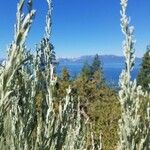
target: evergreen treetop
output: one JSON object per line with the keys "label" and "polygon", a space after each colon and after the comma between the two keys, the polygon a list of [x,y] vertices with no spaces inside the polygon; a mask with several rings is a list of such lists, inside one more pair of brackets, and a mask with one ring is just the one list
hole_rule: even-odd
{"label": "evergreen treetop", "polygon": [[61,75],[61,80],[65,81],[69,81],[70,77],[70,75],[68,70],[65,66],[62,70]]}
{"label": "evergreen treetop", "polygon": [[141,85],[142,86],[144,90],[148,90],[149,92],[150,88],[149,90],[150,78],[150,46],[147,46],[147,50],[142,59],[141,67],[138,75],[137,80],[138,85]]}
{"label": "evergreen treetop", "polygon": [[91,70],[91,66],[86,62],[85,62],[82,69],[81,70],[81,76],[85,78],[90,79],[92,74]]}
{"label": "evergreen treetop", "polygon": [[102,72],[102,68],[100,58],[98,54],[96,54],[93,60],[92,67],[91,65],[92,74],[94,74],[94,72],[98,71]]}

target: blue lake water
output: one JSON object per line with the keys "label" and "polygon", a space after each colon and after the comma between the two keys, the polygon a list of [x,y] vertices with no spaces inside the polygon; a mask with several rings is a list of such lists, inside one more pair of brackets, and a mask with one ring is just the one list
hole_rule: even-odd
{"label": "blue lake water", "polygon": [[[104,76],[106,80],[106,81],[108,84],[117,86],[118,85],[119,77],[121,73],[123,68],[124,68],[124,64],[122,63],[105,63],[104,65],[103,63],[103,68]],[[62,64],[60,63],[57,68],[57,73],[60,74],[62,69],[62,68],[66,67],[69,71],[71,76],[75,76],[79,75],[80,72],[83,66],[83,63],[64,63]],[[136,64],[132,72],[132,79],[135,79],[136,78],[140,67],[139,66],[141,65],[137,64]]]}

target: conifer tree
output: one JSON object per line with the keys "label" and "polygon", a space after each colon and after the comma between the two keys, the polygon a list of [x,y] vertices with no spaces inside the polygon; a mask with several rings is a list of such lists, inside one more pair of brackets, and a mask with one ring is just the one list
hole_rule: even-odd
{"label": "conifer tree", "polygon": [[101,64],[100,57],[97,53],[94,57],[91,68],[92,70],[92,74],[94,74],[94,72],[99,71],[103,72],[102,71],[102,67]]}
{"label": "conifer tree", "polygon": [[62,70],[61,75],[61,80],[64,81],[69,81],[70,77],[70,75],[68,70],[65,66]]}
{"label": "conifer tree", "polygon": [[143,59],[142,57],[142,62],[140,70],[138,76],[137,81],[138,85],[141,85],[143,89],[143,90],[150,91],[149,85],[150,83],[150,46],[147,46],[147,52],[145,53]]}
{"label": "conifer tree", "polygon": [[68,69],[65,67],[64,67],[61,72],[61,73],[60,77],[58,77],[57,83],[55,87],[54,94],[55,92],[55,96],[57,100],[60,100],[64,98],[66,94],[66,90],[70,85],[71,84],[70,79],[70,75]]}
{"label": "conifer tree", "polygon": [[100,57],[97,53],[95,56],[92,64],[91,67],[92,78],[94,79],[96,76],[97,81],[99,84],[103,84],[104,82],[104,78],[102,66],[101,62]]}
{"label": "conifer tree", "polygon": [[81,76],[82,77],[88,80],[91,79],[92,75],[91,66],[86,62],[85,62],[82,69],[80,74]]}

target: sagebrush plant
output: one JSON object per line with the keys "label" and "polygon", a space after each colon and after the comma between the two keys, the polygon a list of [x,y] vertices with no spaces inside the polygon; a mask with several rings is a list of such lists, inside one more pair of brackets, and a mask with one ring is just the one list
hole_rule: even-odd
{"label": "sagebrush plant", "polygon": [[[15,136],[16,129],[20,130],[19,129],[15,127],[15,123],[18,119],[17,112],[17,104],[19,100],[17,97],[22,95],[20,94],[18,92],[20,84],[14,84],[17,83],[19,79],[18,76],[19,71],[21,75],[24,71],[23,64],[28,61],[29,57],[27,53],[25,53],[25,41],[29,31],[31,27],[32,21],[35,14],[35,11],[31,9],[30,8],[32,8],[32,2],[29,2],[29,6],[29,10],[28,14],[22,14],[23,4],[24,6],[24,1],[20,1],[17,8],[17,22],[15,28],[15,34],[14,39],[8,51],[8,56],[1,68],[0,81],[0,101],[0,116],[0,127],[1,129],[0,134],[1,148],[5,150],[5,143],[12,147],[12,149],[15,149],[15,138],[19,140],[20,140],[21,136],[21,132],[18,138],[16,134]],[[8,124],[12,127],[8,129],[8,131],[6,127]],[[5,137],[5,133],[8,133],[8,136]],[[7,116],[9,117],[7,119],[6,115]],[[24,77],[26,77],[25,74]],[[8,119],[9,123],[7,121]],[[8,111],[9,108],[9,113]]]}
{"label": "sagebrush plant", "polygon": [[148,93],[144,93],[142,90],[141,86],[137,86],[136,80],[132,81],[131,80],[131,72],[134,66],[135,59],[134,52],[134,45],[135,43],[133,34],[134,32],[134,27],[130,25],[130,18],[126,16],[126,12],[128,1],[129,0],[121,0],[121,9],[122,7],[121,14],[121,28],[125,38],[123,45],[125,59],[125,63],[126,65],[124,70],[123,70],[121,75],[119,85],[120,83],[119,99],[121,106],[122,115],[120,120],[119,121],[119,127],[120,129],[119,134],[120,140],[118,144],[118,149],[121,150],[132,150],[139,149],[139,150],[143,149],[145,150],[150,148],[150,139],[149,141],[150,132],[149,134],[150,129],[150,125],[149,110],[150,110],[149,105],[147,107],[145,113],[145,120],[147,121],[147,125],[141,122],[141,120],[139,112],[140,110],[142,97],[148,97]]}
{"label": "sagebrush plant", "polygon": [[[36,48],[36,54],[34,55],[30,54],[27,50],[25,43],[28,34],[31,27],[32,22],[35,15],[35,11],[32,7],[32,0],[28,0],[28,13],[24,14],[23,10],[26,2],[25,0],[20,0],[17,9],[17,20],[15,28],[15,34],[14,39],[8,51],[8,57],[0,68],[0,149],[25,150],[31,149],[40,150],[54,150],[52,149],[61,150],[59,149],[70,150],[76,149],[80,150],[87,149],[89,145],[87,145],[87,132],[86,121],[81,115],[80,108],[80,104],[78,100],[75,100],[71,93],[71,88],[66,89],[66,97],[60,101],[56,103],[53,93],[57,78],[54,73],[55,63],[55,55],[53,46],[50,42],[52,20],[51,22],[52,4],[52,0],[47,0],[48,8],[48,12],[46,18],[45,34],[40,44]],[[101,149],[101,141],[99,145],[96,145],[92,139],[91,145],[91,149]]]}

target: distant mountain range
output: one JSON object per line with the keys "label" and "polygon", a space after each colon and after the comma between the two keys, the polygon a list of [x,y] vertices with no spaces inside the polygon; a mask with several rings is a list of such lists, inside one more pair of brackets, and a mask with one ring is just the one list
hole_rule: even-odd
{"label": "distant mountain range", "polygon": [[[65,63],[83,63],[87,62],[88,63],[92,63],[93,60],[95,55],[84,55],[86,56],[82,56],[77,58],[59,58],[57,59],[59,63],[62,63],[60,64]],[[109,55],[101,55],[99,56],[102,63],[113,63],[111,62],[116,63],[122,63],[124,62],[124,58],[123,56]],[[141,62],[141,58],[137,58],[136,56],[135,61],[136,63],[140,64]]]}
{"label": "distant mountain range", "polygon": [[[75,58],[58,58],[57,61],[61,64],[65,64],[72,63],[70,64],[75,63],[79,63],[84,64],[86,62],[90,64],[91,64],[93,60],[95,55],[86,55],[84,56],[79,57]],[[99,56],[102,63],[102,64],[109,63],[119,63],[123,64],[124,62],[124,58],[123,56],[109,55],[101,55]],[[141,63],[141,58],[136,57],[135,60],[136,63],[139,64]],[[5,60],[2,58],[0,58],[0,63],[3,61]]]}

